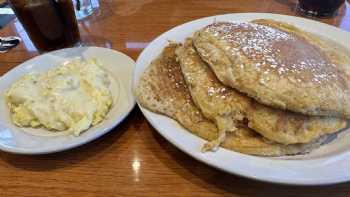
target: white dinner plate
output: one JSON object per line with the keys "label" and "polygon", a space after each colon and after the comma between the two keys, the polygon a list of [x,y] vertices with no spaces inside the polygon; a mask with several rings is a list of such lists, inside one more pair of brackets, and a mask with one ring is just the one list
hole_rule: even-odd
{"label": "white dinner plate", "polygon": [[[221,148],[217,152],[201,153],[200,148],[205,141],[193,135],[178,125],[175,121],[164,116],[153,113],[140,106],[141,109],[146,118],[159,133],[178,148],[200,161],[227,172],[258,180],[277,183],[300,185],[322,185],[343,182],[350,180],[350,132],[344,131],[339,134],[337,138],[315,150],[309,154],[300,156],[276,157],[260,157],[243,154]],[[341,44],[346,48],[350,50],[350,33],[329,25],[307,19],[296,17],[283,15],[262,13],[244,13],[242,14],[231,14],[208,17],[189,22],[174,28],[166,32],[161,35],[148,45],[141,54],[137,61],[134,76],[134,84],[137,84],[141,74],[151,61],[157,57],[165,46],[171,41],[183,42],[186,37],[191,36],[193,32],[215,21],[248,21],[261,18],[269,19],[273,19],[286,22],[305,30],[319,35]]]}
{"label": "white dinner plate", "polygon": [[[70,149],[89,142],[107,133],[120,123],[130,112],[136,103],[132,93],[132,76],[134,71],[135,63],[132,59],[124,54],[107,48],[91,47],[79,47],[77,48],[69,48],[55,51],[35,57],[17,66],[1,77],[0,82],[0,150],[21,154],[46,154]],[[22,76],[31,72],[43,72],[60,65],[65,62],[70,61],[76,58],[83,58],[81,59],[96,58],[99,62],[108,73],[111,79],[111,91],[113,98],[113,104],[111,109],[104,120],[100,123],[90,128],[79,136],[68,135],[60,132],[53,133],[41,128],[36,129],[16,127],[11,121],[9,111],[4,99],[5,90]]]}

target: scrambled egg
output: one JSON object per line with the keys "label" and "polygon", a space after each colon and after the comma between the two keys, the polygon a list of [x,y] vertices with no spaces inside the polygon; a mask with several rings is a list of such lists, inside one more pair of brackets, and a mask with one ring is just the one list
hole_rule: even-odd
{"label": "scrambled egg", "polygon": [[37,127],[42,126],[53,131],[65,131],[67,130],[77,136],[92,126],[97,124],[103,120],[111,108],[112,102],[112,96],[109,88],[110,82],[108,75],[93,58],[85,62],[79,60],[75,60],[55,68],[45,73],[35,74],[28,74],[23,77],[12,85],[6,93],[6,97],[7,103],[11,112],[11,118],[15,125],[22,127]]}

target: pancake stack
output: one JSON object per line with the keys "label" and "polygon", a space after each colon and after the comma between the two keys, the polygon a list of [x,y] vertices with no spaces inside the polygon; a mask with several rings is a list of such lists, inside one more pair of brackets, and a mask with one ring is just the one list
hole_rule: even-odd
{"label": "pancake stack", "polygon": [[327,42],[318,37],[285,23],[262,19],[245,23],[217,22],[197,31],[192,38],[187,38],[183,44],[170,43],[163,51],[157,59],[153,61],[142,75],[135,91],[137,97],[140,104],[151,111],[163,114],[178,121],[181,125],[194,134],[209,141],[202,148],[203,152],[211,150],[215,151],[219,146],[236,151],[248,154],[266,156],[276,156],[300,154],[304,154],[318,147],[326,140],[328,136],[346,127],[347,119],[350,115],[350,88],[349,71],[347,67],[350,62],[347,55],[336,53]]}

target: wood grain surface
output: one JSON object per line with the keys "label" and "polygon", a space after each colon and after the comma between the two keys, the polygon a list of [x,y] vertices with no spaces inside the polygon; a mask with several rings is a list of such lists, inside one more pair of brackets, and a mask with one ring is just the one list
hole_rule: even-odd
{"label": "wood grain surface", "polygon": [[[199,162],[183,153],[160,136],[147,122],[136,106],[133,111],[125,121],[110,133],[93,142],[75,149],[55,154],[38,156],[28,156],[16,155],[0,152],[0,196],[101,196],[105,197],[112,196],[331,196],[350,196],[350,184],[346,183],[337,185],[317,187],[308,187],[286,186],[259,182],[224,173]],[[99,9],[91,16],[79,23],[82,39],[85,45],[94,45],[112,48],[124,52],[135,60],[145,46],[161,33],[177,25],[196,19],[207,16],[229,13],[250,12],[265,12],[296,15],[295,11],[296,1],[290,0],[183,0],[179,1],[171,0],[101,0]],[[0,36],[19,35],[23,40],[22,44],[9,52],[0,55],[0,74],[3,74],[15,66],[39,54],[35,49],[18,21],[14,20],[11,24],[0,30]],[[350,6],[348,1],[340,10],[336,17],[328,19],[315,19],[341,28],[350,32]]]}

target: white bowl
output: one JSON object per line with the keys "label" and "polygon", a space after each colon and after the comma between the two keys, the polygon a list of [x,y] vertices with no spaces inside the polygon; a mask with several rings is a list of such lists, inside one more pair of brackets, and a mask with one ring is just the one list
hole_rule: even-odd
{"label": "white bowl", "polygon": [[[101,136],[110,131],[122,121],[130,112],[135,105],[135,101],[132,92],[132,75],[135,63],[132,59],[124,54],[107,48],[91,47],[79,47],[77,48],[69,48],[51,52],[33,58],[17,66],[1,77],[0,82],[0,150],[21,154],[46,154],[70,149],[89,142]],[[99,63],[101,63],[112,79],[111,91],[114,99],[114,103],[105,120],[95,126],[90,128],[79,136],[67,135],[63,132],[57,132],[53,133],[42,128],[37,129],[29,128],[21,128],[16,126],[11,122],[9,110],[6,104],[4,95],[6,90],[16,81],[24,75],[30,72],[43,72],[78,57],[85,59],[92,58],[96,58]]]}

